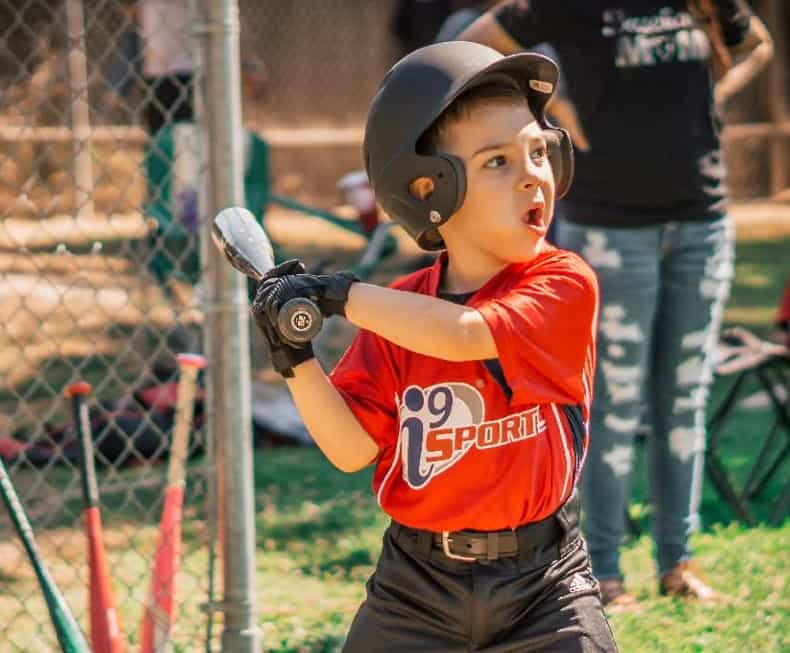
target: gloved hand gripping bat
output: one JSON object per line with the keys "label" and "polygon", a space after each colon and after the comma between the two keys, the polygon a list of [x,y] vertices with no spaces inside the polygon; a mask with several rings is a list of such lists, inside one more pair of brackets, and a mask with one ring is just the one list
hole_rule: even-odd
{"label": "gloved hand gripping bat", "polygon": [[[265,274],[275,266],[272,245],[264,230],[250,211],[239,207],[230,207],[219,212],[214,219],[212,230],[212,239],[219,250],[223,252],[233,267],[257,282],[261,281]],[[280,308],[277,321],[277,330],[283,340],[298,346],[308,342],[321,330],[323,319],[320,309],[310,299],[298,297],[288,301]]]}

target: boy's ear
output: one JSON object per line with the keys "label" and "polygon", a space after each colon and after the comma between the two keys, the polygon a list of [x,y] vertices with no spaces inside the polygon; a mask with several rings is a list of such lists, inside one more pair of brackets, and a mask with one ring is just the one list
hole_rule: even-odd
{"label": "boy's ear", "polygon": [[429,177],[419,177],[412,180],[409,185],[409,193],[414,198],[423,201],[429,198],[434,191],[435,186],[433,180]]}

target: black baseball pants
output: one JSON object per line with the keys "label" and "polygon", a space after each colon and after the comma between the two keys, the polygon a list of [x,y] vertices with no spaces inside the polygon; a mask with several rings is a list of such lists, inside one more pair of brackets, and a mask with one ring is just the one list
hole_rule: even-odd
{"label": "black baseball pants", "polygon": [[352,623],[343,651],[347,653],[453,653],[484,651],[488,653],[563,652],[616,652],[617,648],[600,602],[598,586],[592,575],[586,547],[578,532],[578,501],[571,501],[560,511],[576,510],[570,519],[561,519],[557,541],[542,543],[530,550],[529,556],[511,557],[482,562],[464,562],[450,559],[428,539],[418,537],[414,531],[394,523],[385,531],[381,556],[377,567],[367,584],[367,597]]}

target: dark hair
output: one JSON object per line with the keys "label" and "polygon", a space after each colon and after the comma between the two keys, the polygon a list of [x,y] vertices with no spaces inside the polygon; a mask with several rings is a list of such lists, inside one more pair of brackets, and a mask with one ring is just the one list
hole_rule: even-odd
{"label": "dark hair", "polygon": [[513,79],[504,78],[493,81],[488,81],[465,91],[456,98],[425,131],[417,142],[417,153],[424,155],[434,155],[439,152],[443,135],[450,126],[460,120],[467,117],[474,106],[485,101],[498,100],[527,101],[524,92]]}

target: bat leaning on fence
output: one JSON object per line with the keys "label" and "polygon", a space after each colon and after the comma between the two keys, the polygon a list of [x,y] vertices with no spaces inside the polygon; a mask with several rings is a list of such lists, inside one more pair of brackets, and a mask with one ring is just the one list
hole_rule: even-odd
{"label": "bat leaning on fence", "polygon": [[[212,237],[218,249],[223,253],[234,268],[256,281],[260,281],[267,272],[275,266],[272,245],[264,230],[249,210],[238,207],[229,207],[219,212],[214,219],[212,230]],[[278,317],[277,328],[284,340],[298,344],[310,341],[321,329],[323,318],[319,309],[313,302],[305,298],[295,298],[287,302],[281,307]]]}
{"label": "bat leaning on fence", "polygon": [[92,391],[90,384],[83,382],[74,382],[65,387],[64,395],[72,401],[73,418],[80,445],[80,454],[79,458],[82,486],[84,524],[88,545],[88,558],[90,574],[89,596],[90,600],[90,635],[94,653],[123,653],[125,649],[124,640],[120,629],[119,620],[108,563],[106,559],[94,457],[93,440],[86,398]]}
{"label": "bat leaning on fence", "polygon": [[199,370],[207,363],[203,357],[195,354],[179,354],[177,358],[179,369],[178,393],[175,420],[169,457],[166,486],[148,602],[143,618],[141,638],[141,653],[160,653],[167,650],[175,613],[175,582],[180,560],[182,511],[184,495],[185,467],[193,421],[193,410]]}
{"label": "bat leaning on fence", "polygon": [[13,486],[4,463],[0,457],[0,492],[8,510],[12,522],[20,538],[31,563],[42,591],[62,653],[91,653],[88,645],[62,594],[50,575],[41,558],[29,520]]}

